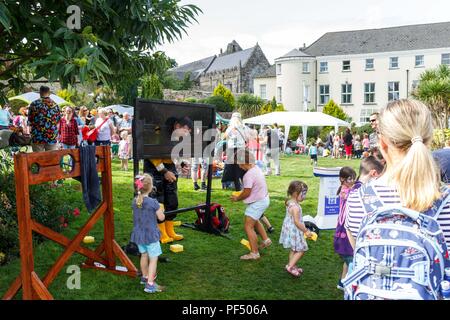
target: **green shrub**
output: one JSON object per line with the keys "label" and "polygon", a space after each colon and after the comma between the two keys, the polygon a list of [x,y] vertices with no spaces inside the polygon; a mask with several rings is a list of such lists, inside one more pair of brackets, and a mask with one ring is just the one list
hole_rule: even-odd
{"label": "green shrub", "polygon": [[186,102],[195,103],[196,103],[199,101],[195,98],[193,97],[189,97],[185,99]]}
{"label": "green shrub", "polygon": [[213,92],[213,96],[221,96],[223,97],[225,102],[230,106],[231,110],[232,112],[232,110],[235,105],[235,99],[231,91],[222,84],[220,82],[219,85],[215,88]]}
{"label": "green shrub", "polygon": [[229,104],[225,99],[224,97],[219,95],[220,96],[211,96],[203,100],[200,101],[203,103],[210,104],[216,106],[216,111],[219,112],[231,112],[233,111],[233,107],[229,105]]}
{"label": "green shrub", "polygon": [[433,133],[433,136],[432,149],[439,149],[444,147],[446,141],[450,140],[450,129],[435,129]]}
{"label": "green shrub", "polygon": [[145,99],[157,99],[161,100],[164,98],[163,87],[160,81],[158,76],[155,74],[150,74],[152,75],[144,76],[142,79],[142,84],[141,97]]}
{"label": "green shrub", "polygon": [[[19,251],[18,226],[16,208],[16,203],[15,180],[13,162],[8,149],[0,150],[0,239],[0,264],[5,263],[12,258],[18,256]],[[30,187],[30,205],[32,218],[38,222],[58,232],[66,228],[74,216],[74,204],[69,204],[63,199],[67,191],[63,190],[52,189],[49,184],[34,185]],[[33,232],[34,241],[40,242],[43,241],[43,237]]]}
{"label": "green shrub", "polygon": [[243,118],[246,118],[255,116],[259,115],[263,106],[264,102],[261,98],[258,97],[251,94],[245,93],[238,97],[236,104],[237,109],[241,114]]}

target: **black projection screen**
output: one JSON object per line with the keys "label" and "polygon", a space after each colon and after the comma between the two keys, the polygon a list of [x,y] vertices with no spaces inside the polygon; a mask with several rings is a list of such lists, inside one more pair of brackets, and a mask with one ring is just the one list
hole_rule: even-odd
{"label": "black projection screen", "polygon": [[[134,110],[133,127],[133,156],[139,160],[143,159],[160,158],[171,158],[172,149],[180,142],[171,140],[172,124],[174,120],[189,119],[194,123],[201,120],[201,131],[203,135],[207,129],[215,128],[215,107],[211,105],[190,103],[174,101],[136,99]],[[194,141],[200,141],[200,126],[195,126],[191,133],[191,155],[181,154],[184,156],[201,157],[201,154],[194,154]],[[212,141],[202,141],[202,152]]]}

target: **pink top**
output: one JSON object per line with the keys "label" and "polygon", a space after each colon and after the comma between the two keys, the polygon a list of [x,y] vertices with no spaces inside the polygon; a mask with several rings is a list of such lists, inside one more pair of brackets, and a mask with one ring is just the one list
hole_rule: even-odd
{"label": "pink top", "polygon": [[363,143],[363,147],[365,148],[369,148],[370,146],[369,140],[368,138],[364,138],[362,142]]}
{"label": "pink top", "polygon": [[264,175],[260,168],[255,165],[254,167],[247,171],[243,178],[243,188],[250,188],[252,189],[250,194],[247,198],[242,201],[247,204],[248,204],[265,199],[268,194],[267,186]]}

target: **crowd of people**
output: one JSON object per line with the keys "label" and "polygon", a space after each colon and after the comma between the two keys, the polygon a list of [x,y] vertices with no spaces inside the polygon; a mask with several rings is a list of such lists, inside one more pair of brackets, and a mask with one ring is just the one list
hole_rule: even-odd
{"label": "crowd of people", "polygon": [[77,107],[67,106],[61,107],[50,98],[50,89],[43,85],[40,89],[40,98],[32,102],[29,106],[20,108],[18,114],[14,115],[8,105],[0,109],[0,129],[14,128],[31,137],[31,147],[34,152],[63,149],[73,149],[81,145],[82,141],[87,139],[84,133],[97,128],[97,139],[91,143],[97,145],[112,145],[113,156],[118,156],[122,161],[122,170],[128,170],[128,161],[132,156],[132,143],[131,139],[132,127],[131,115],[125,112],[121,115],[111,109],[101,108],[89,110],[86,106]]}
{"label": "crowd of people", "polygon": [[[446,147],[431,153],[430,146],[434,136],[430,110],[422,103],[408,98],[391,102],[379,112],[371,115],[370,120],[373,131],[370,135],[365,133],[362,138],[347,129],[344,134],[330,133],[325,143],[319,138],[311,145],[305,145],[300,135],[296,142],[296,147],[311,156],[312,163],[316,165],[320,147],[329,150],[331,157],[349,159],[353,157],[362,158],[358,174],[348,166],[342,167],[339,174],[340,186],[337,192],[340,206],[333,243],[335,251],[343,260],[343,267],[338,282],[338,288],[344,288],[347,277],[352,271],[355,251],[361,231],[361,225],[367,223],[366,218],[381,208],[394,205],[414,212],[431,214],[436,220],[443,232],[443,242],[450,246],[450,190],[447,186],[450,182],[450,141],[446,141]],[[232,202],[243,201],[246,205],[244,213],[244,229],[250,244],[250,252],[241,256],[240,260],[257,260],[261,258],[260,251],[273,244],[268,234],[274,231],[265,214],[270,205],[270,197],[265,176],[272,174],[270,162],[274,163],[275,175],[280,175],[280,153],[283,149],[284,134],[277,125],[261,127],[259,133],[256,128],[243,125],[240,113],[233,113],[229,125],[217,125],[218,142],[214,160],[223,162],[222,186],[227,187],[232,184],[236,192],[229,197]],[[96,113],[84,107],[79,108],[78,113],[73,107],[65,107],[63,112],[49,97],[49,89],[42,86],[40,99],[31,103],[28,110],[22,108],[16,117],[10,114],[0,113],[0,126],[6,123],[22,127],[24,132],[31,134],[33,151],[55,150],[60,143],[61,148],[73,148],[80,144],[83,125],[99,129],[95,145],[112,145],[122,161],[122,169],[128,170],[127,160],[131,155],[131,118],[127,113],[120,117],[110,110],[100,109]],[[171,159],[151,159],[144,161],[144,175],[136,177],[135,184],[139,193],[133,202],[134,225],[132,239],[139,247],[141,254],[142,283],[146,285],[144,291],[152,293],[162,291],[163,287],[155,283],[156,267],[161,248],[159,244],[183,239],[182,235],[176,234],[173,229],[173,216],[165,217],[164,210],[174,210],[178,209],[177,185],[178,171]],[[312,237],[312,232],[304,224],[301,203],[306,198],[308,187],[303,181],[293,180],[286,187],[285,218],[280,231],[279,244],[290,251],[284,269],[293,277],[300,277],[304,271],[298,264],[308,249],[307,239]],[[209,161],[201,159],[191,159],[191,172],[194,190],[206,189],[205,179]],[[173,128],[184,128],[189,132],[193,129],[189,122],[180,119]],[[392,252],[391,256],[384,256],[378,263],[384,267],[391,262],[397,252]],[[376,283],[381,291],[392,290],[394,283]],[[380,239],[380,232],[375,230],[368,239]],[[372,292],[367,295],[362,294],[360,298],[380,298]],[[153,199],[151,194],[155,188],[162,198]],[[196,176],[201,165],[201,188]],[[398,237],[399,233],[391,232],[392,239]]]}

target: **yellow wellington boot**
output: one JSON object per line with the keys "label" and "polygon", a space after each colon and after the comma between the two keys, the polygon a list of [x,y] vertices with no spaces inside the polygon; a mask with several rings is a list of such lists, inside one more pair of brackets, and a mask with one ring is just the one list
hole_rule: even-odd
{"label": "yellow wellington boot", "polygon": [[174,221],[165,221],[167,234],[172,238],[177,241],[180,240],[184,239],[183,235],[177,234],[175,233],[174,228]]}
{"label": "yellow wellington boot", "polygon": [[161,234],[160,238],[160,242],[164,244],[166,243],[173,242],[174,239],[168,236],[166,229],[166,223],[164,222],[160,223],[158,223],[158,226]]}

